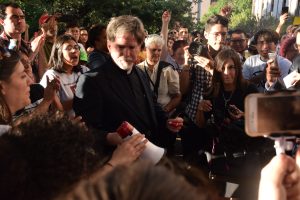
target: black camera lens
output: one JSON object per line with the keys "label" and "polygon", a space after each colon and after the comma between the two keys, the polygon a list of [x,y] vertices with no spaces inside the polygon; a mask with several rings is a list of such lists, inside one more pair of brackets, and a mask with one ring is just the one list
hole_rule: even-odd
{"label": "black camera lens", "polygon": [[191,55],[195,56],[196,55],[200,55],[202,51],[202,44],[198,42],[191,42],[189,46],[188,51]]}

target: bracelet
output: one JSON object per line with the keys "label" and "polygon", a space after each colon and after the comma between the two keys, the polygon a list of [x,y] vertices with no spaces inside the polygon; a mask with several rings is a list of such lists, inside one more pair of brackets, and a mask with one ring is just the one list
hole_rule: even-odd
{"label": "bracelet", "polygon": [[105,164],[113,168],[115,166],[113,165],[109,162],[108,162]]}

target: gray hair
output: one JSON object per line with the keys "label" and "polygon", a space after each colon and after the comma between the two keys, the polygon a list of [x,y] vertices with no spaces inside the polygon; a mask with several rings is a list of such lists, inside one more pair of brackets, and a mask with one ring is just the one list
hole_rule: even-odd
{"label": "gray hair", "polygon": [[165,42],[164,41],[164,40],[160,35],[156,34],[150,34],[152,35],[148,35],[148,36],[145,40],[145,47],[147,48],[152,44],[154,44],[163,46]]}
{"label": "gray hair", "polygon": [[144,27],[142,21],[138,18],[133,16],[127,15],[122,15],[124,16],[115,17],[111,18],[106,30],[107,35],[107,39],[112,42],[114,42],[117,34],[123,34],[126,32],[132,34],[135,38],[136,39],[138,44],[142,44],[143,40],[144,42],[145,34]]}

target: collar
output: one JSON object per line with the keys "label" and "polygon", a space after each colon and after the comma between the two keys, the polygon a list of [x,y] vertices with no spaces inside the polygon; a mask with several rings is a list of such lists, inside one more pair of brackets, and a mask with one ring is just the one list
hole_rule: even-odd
{"label": "collar", "polygon": [[146,60],[144,62],[144,66],[146,70],[152,73],[156,73],[156,72],[158,68],[159,62],[156,63],[153,68],[153,72],[150,71],[149,66]]}

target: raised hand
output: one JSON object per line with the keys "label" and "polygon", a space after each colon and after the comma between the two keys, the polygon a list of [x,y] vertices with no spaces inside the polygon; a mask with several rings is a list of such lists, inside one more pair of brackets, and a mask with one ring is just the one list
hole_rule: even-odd
{"label": "raised hand", "polygon": [[164,11],[162,15],[162,23],[164,23],[169,24],[169,23],[171,19],[171,12],[169,11]]}

